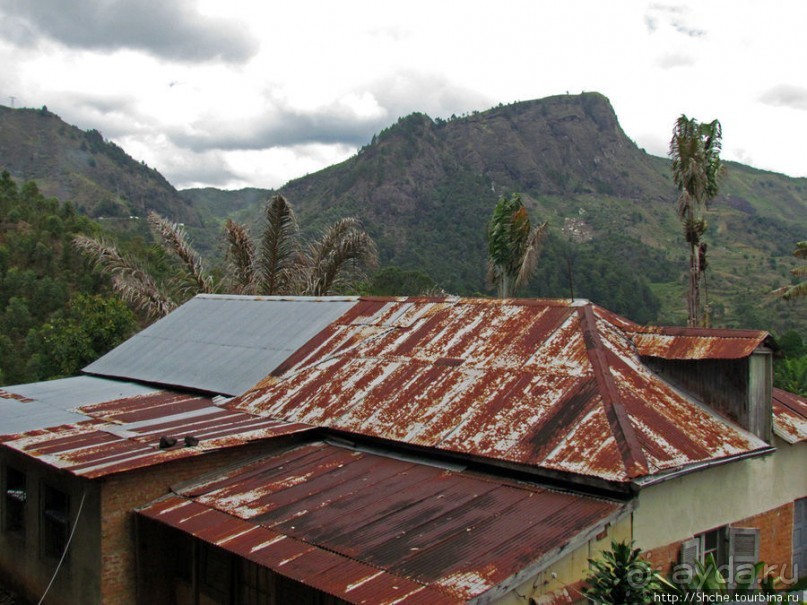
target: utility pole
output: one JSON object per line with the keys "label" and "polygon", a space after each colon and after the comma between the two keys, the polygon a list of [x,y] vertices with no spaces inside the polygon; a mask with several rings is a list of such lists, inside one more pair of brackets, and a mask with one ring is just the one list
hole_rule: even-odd
{"label": "utility pole", "polygon": [[14,96],[9,96],[10,104],[11,108],[14,108],[15,104],[15,101],[16,97]]}

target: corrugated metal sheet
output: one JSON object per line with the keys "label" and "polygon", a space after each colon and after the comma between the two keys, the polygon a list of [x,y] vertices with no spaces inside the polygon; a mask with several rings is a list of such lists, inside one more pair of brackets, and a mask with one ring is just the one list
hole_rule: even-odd
{"label": "corrugated metal sheet", "polygon": [[87,417],[74,411],[77,406],[141,395],[155,392],[154,388],[123,381],[118,381],[88,376],[75,377],[50,381],[3,387],[0,391],[0,436],[84,421]]}
{"label": "corrugated metal sheet", "polygon": [[769,334],[763,331],[693,328],[669,327],[637,327],[633,329],[626,327],[640,355],[669,359],[691,360],[710,359],[738,359],[748,357],[755,349],[764,344],[775,346]]}
{"label": "corrugated metal sheet", "polygon": [[252,464],[222,477],[184,489],[179,496],[147,507],[141,514],[174,527],[351,602],[391,603],[409,592],[412,602],[436,603],[468,601],[504,584],[518,572],[540,561],[551,564],[549,557],[581,534],[590,535],[623,512],[623,504],[548,490],[537,486],[496,480],[316,442]]}
{"label": "corrugated metal sheet", "polygon": [[506,301],[463,299],[432,301],[416,299],[365,299],[311,340],[284,363],[280,375],[269,376],[252,391],[232,402],[233,407],[259,414],[422,446],[620,482],[640,476],[766,448],[764,441],[724,421],[653,374],[641,362],[634,344],[624,330],[631,324],[614,325],[612,315],[584,302],[526,300]]}
{"label": "corrugated metal sheet", "polygon": [[[68,424],[57,425],[49,424],[45,427],[0,438],[3,446],[15,450],[78,476],[95,478],[163,463],[169,461],[308,430],[312,427],[260,417],[214,405],[210,398],[160,391],[145,394],[76,408],[74,416],[80,419]],[[160,439],[164,436],[175,438],[177,444],[167,448],[160,448]],[[198,439],[198,443],[186,445],[184,439],[187,435]]]}
{"label": "corrugated metal sheet", "polygon": [[807,441],[807,398],[796,395],[780,389],[773,388],[773,427],[775,434],[791,444]]}
{"label": "corrugated metal sheet", "polygon": [[198,295],[166,317],[150,326],[84,369],[86,373],[229,395],[240,395],[271,372],[293,352],[333,321],[354,306],[357,299],[343,297],[301,298],[258,297],[223,295]]}

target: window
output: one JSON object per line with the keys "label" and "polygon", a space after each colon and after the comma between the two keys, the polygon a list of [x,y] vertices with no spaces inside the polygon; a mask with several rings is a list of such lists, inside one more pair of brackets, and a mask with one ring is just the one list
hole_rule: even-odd
{"label": "window", "polygon": [[232,557],[227,551],[206,543],[200,543],[200,591],[208,597],[223,605],[230,603],[232,574]]}
{"label": "window", "polygon": [[43,495],[42,522],[42,535],[43,553],[46,557],[61,558],[65,550],[69,535],[69,496],[65,493],[48,485],[44,485]]}
{"label": "window", "polygon": [[719,528],[704,533],[697,536],[699,540],[700,561],[705,562],[712,556],[719,566],[726,562],[726,528]]}
{"label": "window", "polygon": [[25,515],[27,496],[26,474],[18,470],[11,467],[6,467],[5,480],[5,493],[4,530],[9,533],[18,535],[24,538],[25,530]]}
{"label": "window", "polygon": [[747,573],[759,559],[759,530],[755,528],[740,528],[724,526],[697,535],[683,543],[681,549],[681,565],[694,570],[696,562],[703,564],[708,562],[710,554],[718,569],[729,582],[729,585],[734,585],[740,573]]}
{"label": "window", "polygon": [[273,605],[271,598],[271,587],[272,573],[268,568],[260,566],[252,562],[242,558],[240,561],[238,589],[238,599],[237,603],[240,605]]}

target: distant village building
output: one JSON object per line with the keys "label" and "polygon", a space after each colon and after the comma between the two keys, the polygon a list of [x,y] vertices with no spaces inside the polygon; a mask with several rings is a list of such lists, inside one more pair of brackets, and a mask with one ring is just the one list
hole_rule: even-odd
{"label": "distant village building", "polygon": [[46,603],[284,604],[289,603],[579,603],[588,562],[615,539],[635,540],[661,569],[711,554],[729,566],[763,559],[788,581],[807,573],[807,400],[772,388],[771,361],[776,345],[766,332],[642,327],[586,301],[387,298],[280,298],[200,295],[88,367],[79,377],[0,390],[0,467],[3,490],[0,533],[0,578],[36,601],[50,587]]}

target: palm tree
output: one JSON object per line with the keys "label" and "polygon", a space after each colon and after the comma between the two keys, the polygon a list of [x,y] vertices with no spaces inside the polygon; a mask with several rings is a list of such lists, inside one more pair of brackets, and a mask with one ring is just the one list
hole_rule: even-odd
{"label": "palm tree", "polygon": [[108,241],[81,235],[74,237],[74,245],[89,258],[101,272],[110,276],[113,289],[123,300],[150,319],[162,317],[178,306],[178,302],[198,293],[211,293],[217,291],[220,287],[207,272],[201,258],[190,243],[183,227],[151,211],[148,215],[149,226],[161,241],[163,248],[179,261],[179,272],[168,282],[159,282],[141,262],[119,251],[115,245]]}
{"label": "palm tree", "polygon": [[683,226],[686,240],[690,247],[690,275],[687,299],[688,315],[688,326],[693,327],[701,324],[700,286],[705,275],[707,244],[701,240],[707,228],[704,215],[709,203],[718,194],[720,178],[726,173],[719,156],[722,144],[722,128],[718,119],[708,123],[700,123],[682,114],[675,123],[669,149],[672,162],[673,179],[679,191],[677,211]]}
{"label": "palm tree", "polygon": [[157,319],[169,313],[177,306],[172,297],[165,292],[165,288],[157,283],[150,273],[138,261],[127,255],[122,254],[115,245],[103,239],[92,238],[84,235],[77,235],[73,241],[76,248],[89,258],[100,271],[110,277],[113,289],[121,299],[130,304],[150,320]]}
{"label": "palm tree", "polygon": [[488,281],[497,288],[499,298],[511,298],[517,289],[526,284],[534,274],[539,256],[541,243],[546,233],[548,223],[544,222],[536,227],[532,227],[526,210],[519,194],[512,194],[510,198],[503,196],[499,199],[487,228],[487,234],[489,258],[488,263]]}
{"label": "palm tree", "polygon": [[303,248],[297,264],[298,286],[299,293],[305,295],[320,296],[329,294],[348,282],[349,270],[352,269],[352,280],[361,276],[359,267],[375,267],[377,263],[377,252],[373,240],[361,227],[360,223],[355,218],[346,218],[337,221],[325,230],[319,239],[312,242]]}
{"label": "palm tree", "polygon": [[255,245],[246,226],[227,220],[224,231],[227,269],[225,278],[217,283],[207,271],[201,258],[189,243],[183,227],[152,212],[149,216],[149,224],[167,251],[179,261],[179,276],[170,283],[160,283],[137,261],[119,252],[115,246],[102,240],[79,235],[74,241],[77,248],[89,256],[102,272],[111,276],[113,288],[121,297],[151,319],[163,316],[193,294],[223,291],[242,294],[324,296],[362,276],[362,269],[377,265],[377,252],[375,244],[356,219],[342,219],[324,231],[320,239],[307,243],[302,242],[296,219],[290,205],[283,196],[277,195],[267,201],[260,245]]}
{"label": "palm tree", "polygon": [[659,596],[675,589],[643,556],[640,548],[635,548],[633,542],[622,542],[612,541],[610,551],[603,551],[599,559],[589,559],[590,567],[585,581],[586,585],[582,592],[592,603],[599,605],[641,605],[657,602]]}
{"label": "palm tree", "polygon": [[[780,288],[774,291],[774,293],[786,300],[790,300],[807,296],[807,281],[802,281],[798,283]],[[793,254],[796,258],[807,259],[807,240],[797,243]],[[791,270],[791,274],[797,278],[802,278],[807,277],[807,265],[802,265]]]}
{"label": "palm tree", "polygon": [[265,221],[260,247],[255,246],[247,233],[246,227],[229,221],[226,227],[227,253],[231,274],[237,278],[234,290],[266,295],[285,294],[320,296],[331,294],[339,288],[362,277],[361,269],[377,266],[377,251],[374,241],[364,230],[358,220],[353,218],[340,219],[324,231],[319,239],[306,243],[302,241],[297,221],[290,205],[283,196],[277,195],[269,200],[264,213]]}

